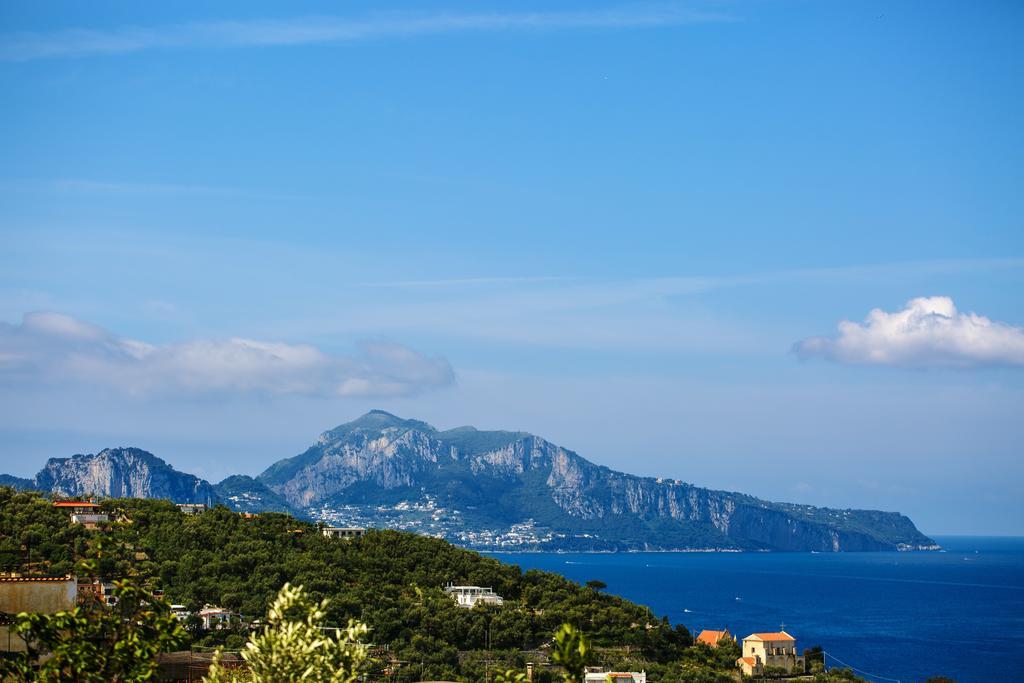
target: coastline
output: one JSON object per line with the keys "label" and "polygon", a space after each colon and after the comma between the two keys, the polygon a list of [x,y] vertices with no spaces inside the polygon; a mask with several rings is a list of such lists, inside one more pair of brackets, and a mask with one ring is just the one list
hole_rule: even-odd
{"label": "coastline", "polygon": [[[723,553],[736,554],[773,554],[788,555],[819,554],[828,555],[861,554],[867,555],[893,552],[906,553],[925,553],[942,552],[947,549],[938,544],[927,546],[904,547],[882,550],[850,550],[828,551],[806,550],[797,551],[762,549],[749,550],[730,548],[692,548],[670,549],[636,549],[614,550],[516,549],[480,549],[469,546],[459,546],[472,551],[484,554],[590,554],[596,555],[658,553],[717,554]],[[1024,538],[1024,537],[999,537],[1003,538]]]}

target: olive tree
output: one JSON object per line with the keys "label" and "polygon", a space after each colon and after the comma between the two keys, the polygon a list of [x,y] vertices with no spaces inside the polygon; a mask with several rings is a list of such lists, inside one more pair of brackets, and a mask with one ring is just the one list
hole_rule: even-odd
{"label": "olive tree", "polygon": [[210,683],[354,683],[368,657],[368,647],[361,642],[369,629],[363,624],[351,620],[344,629],[325,626],[327,599],[317,603],[310,599],[301,586],[292,586],[286,583],[268,609],[267,623],[263,630],[250,636],[240,654],[246,666],[241,669],[228,668],[218,653],[204,681]]}

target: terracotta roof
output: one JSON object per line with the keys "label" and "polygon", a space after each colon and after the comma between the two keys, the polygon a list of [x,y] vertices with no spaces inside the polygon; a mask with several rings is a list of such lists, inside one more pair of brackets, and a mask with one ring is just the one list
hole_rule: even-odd
{"label": "terracotta roof", "polygon": [[87,501],[55,501],[53,504],[54,507],[99,507],[101,505]]}
{"label": "terracotta roof", "polygon": [[742,657],[737,661],[741,661],[751,666],[752,667],[756,666],[756,659],[752,657]]}
{"label": "terracotta roof", "polygon": [[727,636],[727,630],[717,631],[719,630],[703,630],[697,637],[697,642],[704,643],[710,646],[714,647],[718,645],[719,641]]}
{"label": "terracotta roof", "polygon": [[794,637],[783,631],[778,632],[765,632],[752,634],[743,640],[757,639],[763,641],[795,641]]}

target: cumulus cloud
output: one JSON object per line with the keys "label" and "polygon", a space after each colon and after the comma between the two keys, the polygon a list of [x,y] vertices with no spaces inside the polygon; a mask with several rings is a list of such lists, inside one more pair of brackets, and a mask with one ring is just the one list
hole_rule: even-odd
{"label": "cumulus cloud", "polygon": [[397,343],[380,340],[361,342],[358,354],[351,356],[331,355],[311,346],[237,338],[187,341],[159,346],[117,336],[98,326],[60,313],[38,312],[24,315],[20,325],[0,323],[0,384],[78,382],[108,387],[134,395],[177,393],[199,394],[220,392],[364,397],[408,395],[454,383],[452,367],[442,358],[430,357]]}
{"label": "cumulus cloud", "polygon": [[1024,328],[999,322],[977,314],[959,312],[949,296],[914,298],[902,310],[891,313],[878,309],[872,310],[862,324],[846,321],[839,323],[837,335],[812,337],[796,343],[794,350],[802,358],[820,357],[840,363],[913,367],[958,367],[965,368],[989,365],[1024,365]]}

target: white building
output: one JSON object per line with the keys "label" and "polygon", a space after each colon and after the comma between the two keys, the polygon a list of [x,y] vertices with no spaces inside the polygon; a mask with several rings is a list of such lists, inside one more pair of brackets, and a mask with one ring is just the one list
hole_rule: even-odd
{"label": "white building", "polygon": [[239,620],[239,616],[227,609],[218,606],[206,605],[198,614],[205,630],[221,629],[229,626],[232,620]]}
{"label": "white building", "polygon": [[610,680],[613,683],[646,683],[646,674],[644,671],[638,672],[623,672],[607,671],[590,668],[585,673],[584,683],[605,683]]}
{"label": "white building", "polygon": [[366,529],[361,527],[334,527],[324,526],[321,530],[322,535],[329,538],[338,538],[347,539],[360,538],[366,533]]}
{"label": "white building", "polygon": [[202,503],[181,503],[176,505],[185,515],[197,515],[207,511],[207,505]]}
{"label": "white building", "polygon": [[172,615],[176,617],[180,621],[186,621],[192,614],[185,605],[177,604],[171,604],[170,608]]}
{"label": "white building", "polygon": [[449,585],[443,590],[453,598],[460,607],[472,608],[479,603],[501,606],[503,603],[503,598],[495,593],[490,587],[467,586],[461,586]]}
{"label": "white building", "polygon": [[81,524],[87,528],[94,529],[100,524],[109,522],[109,518],[107,514],[72,514],[71,519],[72,523]]}

